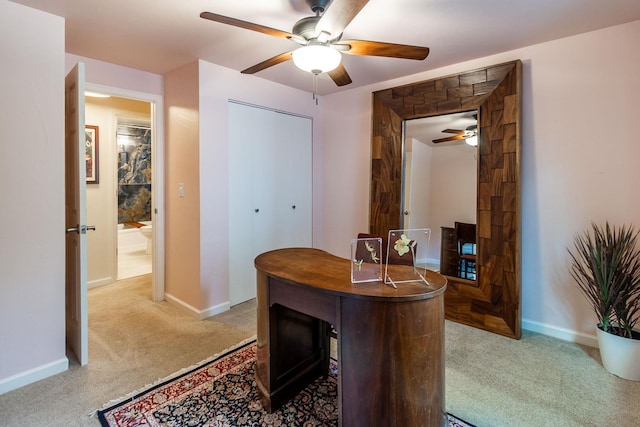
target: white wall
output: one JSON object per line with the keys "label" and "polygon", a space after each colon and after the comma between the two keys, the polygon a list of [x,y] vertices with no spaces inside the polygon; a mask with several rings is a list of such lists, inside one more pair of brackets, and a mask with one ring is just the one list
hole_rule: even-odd
{"label": "white wall", "polygon": [[[403,217],[404,222],[403,228],[434,228],[434,224],[430,221],[430,216],[432,177],[432,170],[431,165],[433,148],[416,139],[409,139],[405,141],[405,150],[404,191],[405,211],[409,211],[409,215]],[[430,237],[433,243],[433,230]],[[428,258],[433,258],[429,254]]]}
{"label": "white wall", "polygon": [[94,85],[107,86],[130,91],[134,91],[146,94],[163,95],[163,77],[159,75],[113,64],[98,60],[67,53],[65,56],[66,72],[70,71],[76,63],[81,62],[85,63],[85,75],[86,81]]}
{"label": "white wall", "polygon": [[637,162],[640,157],[640,146],[637,142],[636,122],[640,114],[640,105],[636,99],[640,91],[640,81],[636,73],[640,65],[640,52],[636,43],[640,38],[640,21],[629,24],[533,47],[521,55],[525,63],[525,95],[523,129],[523,319],[532,322],[543,331],[548,327],[568,330],[589,335],[595,334],[595,317],[568,275],[569,260],[566,251],[576,233],[588,227],[591,221],[640,224],[640,201],[629,192],[632,183],[640,181],[640,169]]}
{"label": "white wall", "polygon": [[2,59],[0,89],[0,197],[2,204],[0,224],[0,394],[12,389],[67,369],[68,363],[65,353],[65,307],[64,106],[64,19],[7,1],[0,0],[0,55]]}
{"label": "white wall", "polygon": [[0,371],[0,394],[65,370],[68,366],[65,344],[65,300],[64,137],[64,75],[79,61],[86,62],[86,81],[97,84],[162,95],[162,76],[64,53],[64,22],[62,18],[4,0],[0,1],[0,54],[3,59],[0,89],[0,197],[10,209],[4,209],[0,215]]}
{"label": "white wall", "polygon": [[640,80],[637,75],[640,64],[640,51],[635,44],[640,38],[640,20],[631,23],[479,59],[408,77],[324,97],[323,122],[324,187],[323,204],[326,208],[324,226],[324,248],[340,256],[348,256],[348,239],[367,227],[370,156],[371,92],[399,85],[457,73],[517,59],[523,60],[522,193],[522,311],[524,327],[593,345],[595,317],[568,275],[569,263],[566,248],[571,245],[573,235],[589,226],[591,221],[640,224],[640,199],[636,198],[633,185],[640,180],[640,149],[635,130],[640,111],[637,97],[640,92]]}
{"label": "white wall", "polygon": [[[428,182],[430,186],[429,197],[429,221],[424,223],[422,227],[432,227],[431,239],[428,258],[440,261],[441,227],[454,227],[454,221],[476,224],[477,184],[477,148],[464,144],[462,145],[442,145],[431,149],[429,159],[431,176]],[[422,146],[426,145],[418,142]]]}
{"label": "white wall", "polygon": [[323,237],[322,249],[339,256],[350,258],[350,240],[359,233],[369,231],[369,204],[371,169],[370,151],[372,87],[364,87],[323,97],[322,124],[322,164],[323,170],[322,191],[323,219],[322,223]]}

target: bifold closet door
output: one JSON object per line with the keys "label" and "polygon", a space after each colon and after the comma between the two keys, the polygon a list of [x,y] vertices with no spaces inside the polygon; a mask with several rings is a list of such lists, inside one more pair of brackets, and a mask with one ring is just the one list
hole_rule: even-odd
{"label": "bifold closet door", "polygon": [[274,180],[272,190],[275,203],[275,218],[271,225],[273,231],[268,240],[270,245],[269,250],[290,247],[310,247],[312,243],[312,213],[311,209],[312,201],[312,155],[311,150],[312,132],[311,119],[277,112],[273,112],[273,120],[275,124],[273,146],[276,153],[274,160]]}
{"label": "bifold closet door", "polygon": [[263,129],[266,123],[261,110],[230,102],[228,106],[229,110],[229,173],[228,192],[229,196],[228,213],[229,220],[228,235],[229,279],[229,304],[234,305],[252,298],[254,294],[252,288],[255,280],[252,266],[247,261],[252,259],[254,251],[253,244],[253,225],[256,206],[252,197],[253,189],[253,168],[254,158],[253,145],[257,135],[253,127]]}
{"label": "bifold closet door", "polygon": [[255,297],[255,284],[256,274],[253,262],[255,257],[261,253],[278,248],[297,246],[311,247],[312,222],[311,217],[312,183],[312,161],[311,157],[312,135],[312,124],[311,119],[251,106],[229,102],[229,274],[230,304],[234,305]]}

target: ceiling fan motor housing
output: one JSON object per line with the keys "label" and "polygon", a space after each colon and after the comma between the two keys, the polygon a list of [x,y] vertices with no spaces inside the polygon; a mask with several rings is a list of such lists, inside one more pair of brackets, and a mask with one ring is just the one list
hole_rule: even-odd
{"label": "ceiling fan motor housing", "polygon": [[342,36],[342,33],[332,37],[327,40],[315,40],[318,38],[319,34],[316,33],[316,26],[321,17],[322,16],[313,16],[307,17],[301,19],[295,23],[291,32],[296,35],[301,37],[308,42],[313,41],[318,41],[324,44],[325,43],[331,44],[336,42],[340,40]]}
{"label": "ceiling fan motor housing", "polygon": [[306,17],[301,19],[294,24],[292,31],[292,33],[298,35],[302,37],[306,40],[312,39],[316,37],[315,30],[317,24],[320,19],[320,16],[312,16],[310,17]]}

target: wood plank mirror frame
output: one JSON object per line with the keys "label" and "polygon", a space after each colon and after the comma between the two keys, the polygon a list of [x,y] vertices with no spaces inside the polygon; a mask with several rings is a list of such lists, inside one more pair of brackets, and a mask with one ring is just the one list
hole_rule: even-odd
{"label": "wood plank mirror frame", "polygon": [[457,74],[379,91],[373,93],[371,186],[370,203],[370,234],[386,237],[389,229],[399,229],[401,214],[403,130],[404,120],[468,111],[477,109],[479,130],[478,147],[477,232],[477,282],[471,282],[447,276],[448,285],[445,297],[445,315],[447,319],[518,339],[521,335],[520,291],[521,285],[520,257],[521,249],[520,172],[521,83],[522,65],[520,60]]}

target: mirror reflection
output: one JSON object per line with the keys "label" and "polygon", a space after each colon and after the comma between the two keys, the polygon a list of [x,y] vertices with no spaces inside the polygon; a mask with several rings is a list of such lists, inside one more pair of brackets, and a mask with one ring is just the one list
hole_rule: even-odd
{"label": "mirror reflection", "polygon": [[431,231],[431,242],[429,246],[428,259],[429,268],[446,275],[475,281],[477,188],[478,184],[477,127],[477,111],[458,113],[404,121],[403,193],[402,198],[403,214],[401,218],[402,228],[409,229],[430,227]]}

